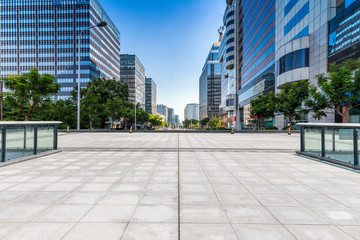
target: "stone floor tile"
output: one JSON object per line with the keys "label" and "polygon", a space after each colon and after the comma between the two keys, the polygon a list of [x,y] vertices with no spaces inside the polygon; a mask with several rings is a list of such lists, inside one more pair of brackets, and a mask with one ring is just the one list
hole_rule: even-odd
{"label": "stone floor tile", "polygon": [[178,239],[178,228],[177,224],[161,223],[129,223],[121,240],[174,240]]}
{"label": "stone floor tile", "polygon": [[38,239],[45,240],[59,240],[72,228],[73,224],[71,223],[29,223],[20,227],[14,232],[6,237],[5,240],[40,240]]}
{"label": "stone floor tile", "polygon": [[125,223],[129,222],[132,215],[135,209],[135,205],[96,205],[82,218],[81,222],[91,222],[116,223],[118,222]]}
{"label": "stone floor tile", "polygon": [[58,222],[77,222],[94,206],[92,205],[53,205],[55,206],[51,207],[32,219],[32,222],[51,222],[49,223]]}
{"label": "stone floor tile", "polygon": [[134,194],[118,192],[109,192],[97,203],[99,204],[123,205],[135,205],[139,202],[140,196],[140,194]]}
{"label": "stone floor tile", "polygon": [[126,224],[124,223],[79,223],[75,225],[75,227],[61,240],[115,240],[119,240],[123,234]]}
{"label": "stone floor tile", "polygon": [[356,240],[360,240],[359,227],[360,226],[340,226],[339,228],[347,234]]}
{"label": "stone floor tile", "polygon": [[181,224],[180,228],[181,230],[181,240],[238,240],[238,239],[233,229],[230,224]]}
{"label": "stone floor tile", "polygon": [[103,192],[73,192],[60,202],[66,204],[83,204],[87,205],[91,204],[95,204],[106,194]]}
{"label": "stone floor tile", "polygon": [[297,206],[301,206],[301,204],[293,198],[290,196],[286,194],[257,194],[253,195],[257,198],[257,200],[265,206],[267,207],[282,206],[290,206],[288,207]]}
{"label": "stone floor tile", "polygon": [[43,205],[37,204],[39,205],[0,205],[0,222],[4,223],[19,222],[26,222],[30,220],[34,216],[38,214],[42,211],[49,207],[49,205]]}
{"label": "stone floor tile", "polygon": [[302,225],[287,225],[286,228],[299,240],[347,240],[354,239],[349,236],[337,228],[333,226],[324,226],[318,225],[320,226]]}
{"label": "stone floor tile", "polygon": [[281,225],[271,225],[251,224],[233,224],[233,226],[237,235],[239,239],[244,240],[295,240],[295,239],[289,231]]}
{"label": "stone floor tile", "polygon": [[183,193],[185,194],[181,194],[181,201],[180,201],[182,205],[192,205],[211,206],[218,206],[219,204],[219,202],[215,194],[205,194],[187,193]]}
{"label": "stone floor tile", "polygon": [[180,210],[181,214],[181,218],[180,218],[182,223],[229,223],[224,210],[222,208],[215,206],[194,206],[182,205]]}
{"label": "stone floor tile", "polygon": [[5,239],[3,238],[11,232],[17,229],[21,224],[19,223],[0,223],[0,239]]}
{"label": "stone floor tile", "polygon": [[347,208],[318,208],[313,207],[312,210],[318,215],[329,222],[330,222],[336,225],[355,225],[360,226],[360,212],[358,211],[354,211],[353,209]]}
{"label": "stone floor tile", "polygon": [[328,222],[314,213],[308,209],[304,207],[269,207],[268,210],[283,224],[315,224],[313,225],[320,224],[329,224],[329,222]]}
{"label": "stone floor tile", "polygon": [[240,207],[236,206],[238,207],[225,207],[226,214],[231,224],[240,223],[244,223],[275,224],[279,222],[263,207],[251,207],[253,206],[245,207]]}
{"label": "stone floor tile", "polygon": [[142,205],[178,205],[178,194],[176,193],[168,193],[164,194],[164,193],[159,194],[153,193],[145,193],[140,200],[139,204]]}
{"label": "stone floor tile", "polygon": [[139,205],[141,206],[137,206],[135,211],[131,219],[131,222],[150,223],[155,223],[159,222],[164,223],[176,223],[178,220],[178,214],[177,207],[173,206],[143,206]]}
{"label": "stone floor tile", "polygon": [[79,191],[96,192],[106,191],[110,188],[112,184],[106,183],[86,183],[82,185],[78,190]]}

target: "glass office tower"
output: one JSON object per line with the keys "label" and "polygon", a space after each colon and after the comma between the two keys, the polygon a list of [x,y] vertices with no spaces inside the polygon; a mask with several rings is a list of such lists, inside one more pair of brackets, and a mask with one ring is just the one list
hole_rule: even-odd
{"label": "glass office tower", "polygon": [[201,120],[207,117],[210,118],[214,117],[219,118],[220,116],[219,107],[221,103],[221,65],[219,61],[220,57],[219,56],[220,41],[216,43],[214,43],[209,53],[202,71],[202,74],[199,80],[199,105],[200,103],[199,112],[200,121]]}
{"label": "glass office tower", "polygon": [[134,104],[140,103],[143,110],[145,110],[145,68],[137,57],[136,55],[126,54],[120,54],[120,70],[121,74],[120,79],[122,83],[128,84],[129,90],[129,101]]}
{"label": "glass office tower", "polygon": [[257,98],[260,95],[264,95],[274,90],[275,78],[275,0],[263,0],[259,1],[247,0],[243,0],[241,3],[242,30],[241,47],[240,53],[242,61],[240,74],[241,78],[238,94],[238,103],[240,110],[240,118],[241,124],[245,127],[251,124],[250,119],[250,101]]}
{"label": "glass office tower", "polygon": [[157,99],[156,84],[152,78],[146,78],[145,82],[146,86],[146,96],[145,103],[146,101],[145,111],[152,115],[156,115],[157,113],[156,109],[157,103]]}
{"label": "glass office tower", "polygon": [[[64,99],[68,98],[76,85],[78,76],[78,48],[81,48],[80,60],[81,70],[81,87],[85,87],[92,79],[100,77],[120,80],[120,34],[118,30],[97,0],[0,0],[1,12],[1,59],[0,72],[1,76],[5,76],[24,73],[34,68],[38,68],[41,74],[52,74],[62,86],[56,99]],[[78,45],[79,35],[83,30],[95,25],[102,21],[106,21],[108,25],[102,28],[94,28],[83,32],[81,39],[80,46]]]}

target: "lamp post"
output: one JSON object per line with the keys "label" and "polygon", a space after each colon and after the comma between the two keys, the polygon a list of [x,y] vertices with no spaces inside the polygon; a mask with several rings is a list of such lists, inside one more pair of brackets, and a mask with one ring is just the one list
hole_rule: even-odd
{"label": "lamp post", "polygon": [[81,37],[83,32],[87,30],[89,30],[93,28],[99,27],[99,28],[107,26],[107,22],[103,21],[95,25],[89,27],[81,31],[79,35],[78,36],[78,94],[77,113],[77,130],[80,130],[80,93],[81,89],[80,84],[80,79],[81,73],[80,75],[81,63],[80,65],[81,61]]}
{"label": "lamp post", "polygon": [[135,98],[135,120],[134,131],[136,131],[137,119],[136,114],[137,110],[136,95],[136,91],[137,87],[142,86],[144,86],[146,83],[138,85],[136,85],[136,81],[134,86],[136,87],[134,87],[135,93],[134,100]]}
{"label": "lamp post", "polygon": [[[236,115],[236,130],[241,130],[240,115],[238,107],[237,94],[237,92],[236,93],[235,91],[235,99]],[[225,79],[229,79],[227,78],[238,80],[234,77],[230,77],[229,74],[224,75]],[[237,91],[237,87],[236,88],[236,92]],[[236,87],[237,85],[237,84],[236,82]]]}

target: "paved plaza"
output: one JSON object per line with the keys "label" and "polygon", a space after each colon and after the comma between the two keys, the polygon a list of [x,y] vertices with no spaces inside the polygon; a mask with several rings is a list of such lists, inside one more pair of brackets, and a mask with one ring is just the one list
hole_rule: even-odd
{"label": "paved plaza", "polygon": [[169,133],[59,133],[59,146],[63,152],[0,168],[0,239],[13,240],[175,240],[243,240],[316,239],[333,240],[360,239],[360,173],[352,170],[320,162],[296,155],[294,151],[299,149],[300,135],[275,134],[183,133]]}

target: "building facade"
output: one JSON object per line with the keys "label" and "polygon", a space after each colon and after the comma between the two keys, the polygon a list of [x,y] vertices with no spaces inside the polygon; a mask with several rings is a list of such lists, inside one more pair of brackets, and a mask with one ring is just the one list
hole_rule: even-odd
{"label": "building facade", "polygon": [[[328,68],[328,57],[329,53],[328,38],[328,23],[336,14],[336,0],[320,1],[314,1],[308,0],[304,1],[292,0],[280,0],[276,2],[276,35],[275,46],[276,52],[275,56],[276,66],[276,92],[280,91],[281,86],[288,82],[294,82],[302,80],[307,80],[312,84],[316,85],[316,75],[327,72]],[[288,121],[282,115],[278,115],[275,119],[276,127],[281,128],[288,125]],[[328,114],[328,117],[320,121],[325,122],[335,122],[335,114]],[[304,116],[303,121],[317,121],[310,116]]]}
{"label": "building facade", "polygon": [[258,96],[267,94],[271,91],[274,91],[275,79],[275,0],[261,0],[257,1],[247,0],[241,0],[241,7],[242,11],[240,12],[242,20],[241,22],[242,33],[240,41],[241,45],[239,52],[241,56],[240,76],[240,82],[238,94],[238,106],[240,110],[239,116],[242,127],[248,127],[252,125],[250,113],[250,101],[257,98]]}
{"label": "building facade", "polygon": [[130,54],[120,54],[120,74],[121,72],[120,78],[121,82],[128,84],[129,90],[129,101],[134,104],[140,103],[141,108],[145,110],[145,69],[143,65],[137,57],[136,55]]}
{"label": "building facade", "polygon": [[214,117],[218,118],[220,115],[219,108],[221,101],[221,65],[219,61],[220,58],[219,55],[220,42],[216,42],[212,46],[205,63],[203,68],[201,76],[199,80],[199,97],[200,109],[199,107],[200,120],[204,118],[210,118]]}
{"label": "building facade", "polygon": [[152,115],[156,115],[157,113],[156,109],[157,103],[157,93],[156,84],[152,78],[146,78],[145,83],[145,88],[146,86],[145,93],[145,111]]}
{"label": "building facade", "polygon": [[[120,33],[97,0],[44,0],[40,1],[18,0],[0,0],[1,14],[0,26],[1,32],[1,62],[0,66],[1,76],[18,75],[29,71],[34,68],[38,68],[40,73],[53,75],[62,86],[56,99],[65,99],[70,97],[70,92],[74,90],[78,77],[78,51],[80,47],[80,63],[81,67],[80,76],[81,87],[85,87],[94,78],[103,78],[120,80]],[[100,28],[96,27],[86,31],[82,31],[102,21],[106,22],[108,26]],[[79,36],[82,32],[80,46],[78,45]]]}
{"label": "building facade", "polygon": [[164,117],[164,121],[167,122],[168,122],[168,107],[162,104],[158,104],[156,110],[157,108],[157,114],[163,115]]}
{"label": "building facade", "polygon": [[175,113],[173,108],[168,108],[168,112],[167,117],[168,117],[167,121],[169,124],[173,124],[174,126],[174,117]]}
{"label": "building facade", "polygon": [[184,111],[184,120],[190,120],[194,119],[199,121],[199,104],[193,103],[189,104],[187,104]]}
{"label": "building facade", "polygon": [[179,115],[174,115],[174,125],[175,127],[179,127],[180,125],[180,120]]}
{"label": "building facade", "polygon": [[236,73],[236,44],[238,39],[237,36],[237,18],[236,1],[227,1],[225,11],[223,17],[223,26],[219,29],[219,33],[224,34],[221,38],[221,43],[219,53],[220,53],[221,75],[221,102],[219,107],[222,125],[222,127],[229,128],[236,128],[237,99],[237,93],[238,87]]}
{"label": "building facade", "polygon": [[[343,0],[341,1],[337,1],[336,12],[336,16],[330,20],[329,25],[329,53],[328,60],[329,64],[332,63],[339,63],[346,60],[351,59],[359,59],[360,57],[360,0]],[[360,123],[360,109],[350,109],[350,123]],[[335,116],[335,122],[342,122],[340,116]]]}

